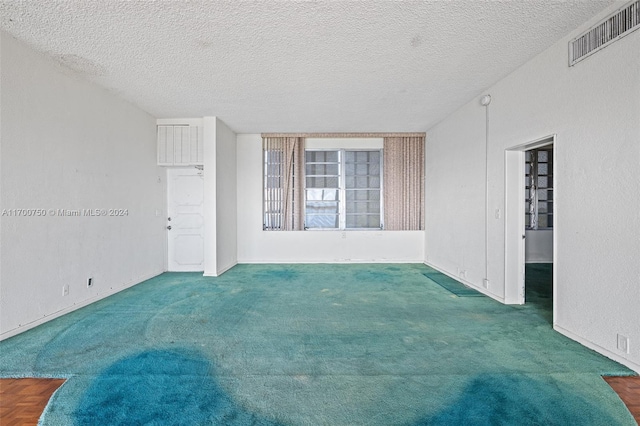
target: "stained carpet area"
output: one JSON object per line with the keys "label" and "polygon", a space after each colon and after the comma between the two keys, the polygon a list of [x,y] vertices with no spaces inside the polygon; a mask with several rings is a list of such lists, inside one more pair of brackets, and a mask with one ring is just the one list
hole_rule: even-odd
{"label": "stained carpet area", "polygon": [[458,297],[483,297],[483,294],[474,289],[469,287],[450,277],[434,270],[422,274],[432,281]]}
{"label": "stained carpet area", "polygon": [[205,277],[195,273],[168,273],[0,343],[0,377],[64,377],[69,378],[53,397],[40,422],[44,425],[126,424],[317,425],[449,425],[453,424],[520,425],[635,425],[634,420],[618,397],[600,375],[633,375],[630,370],[552,331],[544,305],[532,303],[522,306],[506,306],[486,297],[458,297],[424,276],[436,272],[423,265],[375,265],[238,265],[219,278]]}

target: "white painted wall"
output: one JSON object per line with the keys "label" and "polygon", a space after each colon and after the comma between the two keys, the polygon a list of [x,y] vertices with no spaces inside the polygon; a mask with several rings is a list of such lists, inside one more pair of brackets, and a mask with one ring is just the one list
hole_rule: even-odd
{"label": "white painted wall", "polygon": [[[555,206],[556,216],[556,275],[554,328],[560,332],[640,372],[640,322],[638,318],[640,291],[640,182],[637,177],[640,156],[640,32],[634,32],[571,68],[567,64],[567,42],[615,9],[611,9],[580,28],[487,90],[491,94],[489,136],[489,211],[505,210],[504,173],[505,149],[557,133]],[[483,153],[478,147],[484,136],[484,107],[475,99],[427,132],[427,198],[426,261],[441,269],[450,271],[457,265],[469,263],[468,283],[481,287],[481,262],[468,263],[471,256],[482,260],[485,254],[478,235],[482,214],[478,195],[484,192]],[[498,219],[492,214],[489,220],[489,292],[498,299],[504,296],[504,238],[504,215]],[[617,348],[617,333],[630,338],[630,353],[624,353]],[[467,239],[468,250],[460,251],[462,237]],[[459,226],[469,230],[479,226],[478,232],[461,232]],[[447,219],[446,212],[455,217]]]}
{"label": "white painted wall", "polygon": [[426,205],[425,226],[426,237],[425,262],[456,278],[480,288],[484,277],[485,217],[485,119],[484,110],[472,102],[457,112],[465,117],[465,125],[461,126],[454,120],[447,120],[428,132],[426,137],[425,198]]}
{"label": "white painted wall", "polygon": [[216,141],[217,161],[215,170],[216,176],[216,203],[217,207],[216,218],[216,226],[217,230],[216,241],[217,248],[216,252],[217,260],[216,271],[218,276],[237,264],[237,170],[236,145],[236,135],[223,121],[216,119]]}
{"label": "white painted wall", "polygon": [[[156,166],[155,119],[106,90],[87,82],[80,76],[0,32],[1,60],[0,71],[1,97],[1,209],[127,209],[127,215],[120,217],[59,217],[48,213],[43,217],[3,217],[0,226],[2,246],[0,285],[0,338],[6,338],[163,272],[164,266],[164,231],[165,185],[163,171]],[[86,288],[87,277],[94,277],[94,287]],[[64,285],[69,285],[69,295],[62,295]]]}
{"label": "white painted wall", "polygon": [[204,192],[205,241],[204,245],[205,265],[204,276],[217,276],[234,266],[237,262],[237,230],[236,139],[235,133],[223,122],[215,117],[203,117],[204,149]]}
{"label": "white painted wall", "polygon": [[424,258],[424,231],[295,231],[285,232],[263,231],[262,206],[262,142],[260,134],[238,134],[237,139],[237,163],[238,263],[307,263],[342,262],[422,262]]}
{"label": "white painted wall", "polygon": [[540,230],[528,230],[524,233],[526,237],[525,242],[525,259],[526,263],[553,263],[553,229],[542,229]]}
{"label": "white painted wall", "polygon": [[217,276],[217,199],[216,195],[217,179],[217,171],[216,128],[217,121],[216,117],[203,117],[203,124],[204,164],[204,204],[203,208],[204,222],[204,276]]}

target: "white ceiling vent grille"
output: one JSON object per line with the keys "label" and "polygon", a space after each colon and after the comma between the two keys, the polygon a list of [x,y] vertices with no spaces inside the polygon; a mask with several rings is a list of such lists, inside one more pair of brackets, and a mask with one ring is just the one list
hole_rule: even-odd
{"label": "white ceiling vent grille", "polygon": [[620,38],[629,34],[640,27],[640,0],[633,2],[622,8],[589,30],[573,40],[569,44],[569,66],[573,66],[578,62],[594,53]]}

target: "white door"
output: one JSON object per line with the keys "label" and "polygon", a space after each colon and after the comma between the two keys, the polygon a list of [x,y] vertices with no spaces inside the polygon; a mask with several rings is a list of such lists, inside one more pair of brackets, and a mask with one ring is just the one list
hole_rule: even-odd
{"label": "white door", "polygon": [[204,271],[204,243],[203,197],[204,193],[203,184],[203,172],[195,168],[167,168],[168,213],[167,232],[168,240],[168,271]]}

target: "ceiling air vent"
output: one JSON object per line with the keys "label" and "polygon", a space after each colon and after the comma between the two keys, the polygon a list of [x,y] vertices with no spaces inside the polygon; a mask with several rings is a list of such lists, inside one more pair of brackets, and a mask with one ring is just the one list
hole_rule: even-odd
{"label": "ceiling air vent", "polygon": [[619,10],[586,32],[569,42],[569,66],[573,66],[578,62],[582,60],[620,38],[629,34],[640,27],[640,0],[632,2]]}

